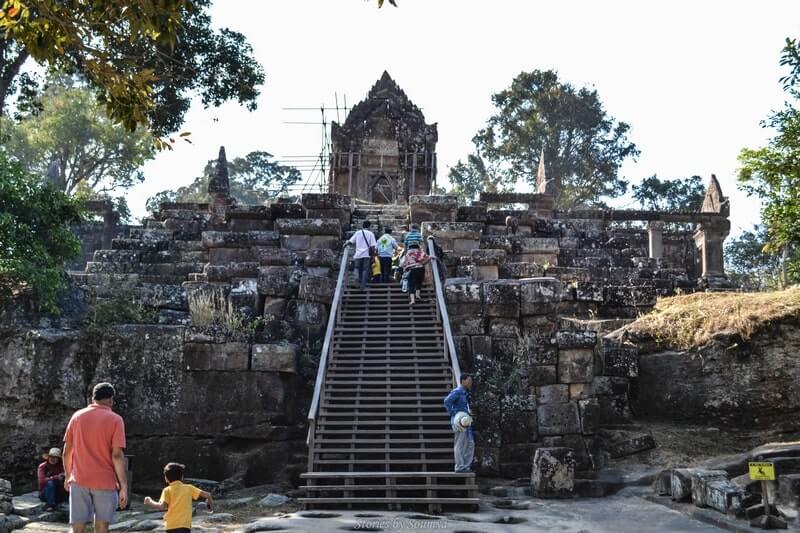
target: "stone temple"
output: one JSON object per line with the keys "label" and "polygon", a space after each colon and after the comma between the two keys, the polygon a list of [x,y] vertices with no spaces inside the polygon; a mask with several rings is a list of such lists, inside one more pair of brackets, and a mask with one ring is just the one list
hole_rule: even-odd
{"label": "stone temple", "polygon": [[[300,488],[305,506],[366,505],[441,508],[478,503],[475,474],[453,474],[452,433],[440,402],[462,372],[475,372],[476,474],[526,479],[533,494],[552,497],[590,486],[596,471],[612,460],[656,446],[634,417],[640,371],[637,347],[613,332],[654,308],[657,297],[724,287],[723,243],[730,227],[728,203],[713,176],[701,211],[582,210],[560,211],[554,208],[554,187],[543,184],[537,193],[486,193],[468,206],[452,195],[429,195],[436,172],[436,125],[430,125],[386,73],[342,125],[333,125],[334,155],[329,192],[276,200],[268,205],[236,205],[229,195],[224,151],[206,203],[166,203],[142,225],[109,232],[110,248],[97,249],[82,270],[69,271],[70,285],[59,316],[43,316],[20,303],[4,311],[0,339],[0,469],[17,487],[32,483],[30,459],[60,439],[70,414],[85,404],[93,382],[113,381],[120,392],[116,408],[126,420],[136,491],[161,486],[160,468],[167,460],[192,464],[193,476],[220,481],[222,489],[276,482]],[[412,309],[396,285],[372,286],[364,294],[353,287],[348,270],[349,250],[342,244],[364,218],[391,223],[398,233],[419,222],[431,252],[434,241],[443,252],[428,274],[427,302]],[[544,465],[556,461],[567,474],[556,483]],[[742,387],[733,405],[745,405],[757,389]],[[517,220],[516,233],[507,232],[507,217]],[[758,400],[764,413],[778,404]]]}
{"label": "stone temple", "polygon": [[428,125],[420,109],[412,103],[386,71],[371,89],[366,99],[354,106],[343,124],[333,122],[331,126],[332,147],[329,190],[371,203],[384,204],[407,203],[410,195],[425,195],[430,193],[436,178],[436,155],[435,148],[438,137],[436,124]]}

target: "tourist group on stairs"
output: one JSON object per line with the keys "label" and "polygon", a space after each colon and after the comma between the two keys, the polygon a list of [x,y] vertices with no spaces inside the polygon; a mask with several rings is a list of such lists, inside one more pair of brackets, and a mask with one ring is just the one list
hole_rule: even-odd
{"label": "tourist group on stairs", "polygon": [[362,228],[351,236],[347,243],[355,246],[354,262],[355,270],[361,290],[365,290],[369,282],[389,283],[393,280],[392,271],[402,272],[400,281],[404,291],[409,293],[409,304],[413,305],[418,302],[422,303],[421,292],[425,276],[425,266],[431,261],[431,257],[424,251],[423,238],[418,225],[412,224],[403,241],[401,246],[392,235],[392,228],[386,227],[378,240],[370,229],[371,221],[363,221]]}

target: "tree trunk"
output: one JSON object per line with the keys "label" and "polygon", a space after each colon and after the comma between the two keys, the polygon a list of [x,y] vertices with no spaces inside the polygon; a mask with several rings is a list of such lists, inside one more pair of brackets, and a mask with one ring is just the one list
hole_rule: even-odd
{"label": "tree trunk", "polygon": [[13,41],[4,39],[0,39],[0,115],[5,111],[6,98],[10,95],[11,88],[14,80],[19,73],[22,66],[28,58],[29,54],[27,50],[13,45]]}

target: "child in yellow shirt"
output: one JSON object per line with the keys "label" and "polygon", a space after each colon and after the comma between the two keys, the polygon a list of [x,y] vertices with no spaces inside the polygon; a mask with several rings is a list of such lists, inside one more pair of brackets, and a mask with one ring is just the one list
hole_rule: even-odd
{"label": "child in yellow shirt", "polygon": [[182,483],[185,466],[181,464],[172,462],[167,464],[163,470],[165,479],[168,486],[163,489],[158,503],[147,496],[144,500],[144,504],[153,508],[166,511],[164,518],[166,531],[172,533],[189,533],[191,529],[192,511],[192,501],[201,497],[206,500],[208,509],[212,511],[212,496],[207,492],[201,490],[194,486]]}

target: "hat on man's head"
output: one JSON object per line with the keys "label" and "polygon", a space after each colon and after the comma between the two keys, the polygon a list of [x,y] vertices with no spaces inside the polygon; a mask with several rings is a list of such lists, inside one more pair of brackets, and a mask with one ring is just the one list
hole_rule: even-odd
{"label": "hat on man's head", "polygon": [[46,460],[50,458],[51,457],[56,457],[60,458],[62,457],[62,453],[60,449],[56,447],[52,447],[47,453],[43,454],[43,458]]}
{"label": "hat on man's head", "polygon": [[104,382],[95,385],[92,392],[92,399],[95,401],[105,400],[106,399],[113,398],[115,394],[115,389],[110,383]]}

